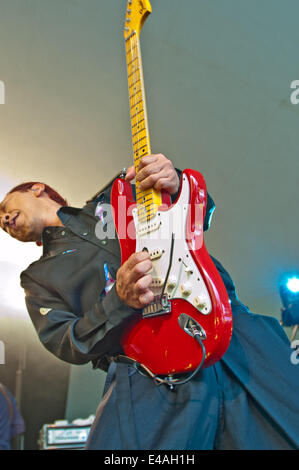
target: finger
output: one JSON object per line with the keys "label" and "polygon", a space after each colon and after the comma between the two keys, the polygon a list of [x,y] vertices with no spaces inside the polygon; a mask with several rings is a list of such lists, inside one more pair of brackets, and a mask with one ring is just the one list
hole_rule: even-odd
{"label": "finger", "polygon": [[[161,189],[161,185],[162,183],[162,189],[164,189],[171,188],[173,183],[174,183],[174,176],[170,169],[163,168],[160,172],[154,173],[152,173],[140,182],[139,181],[140,189],[145,190],[150,188],[154,188],[158,190]],[[160,184],[159,182],[160,180],[162,180]]]}
{"label": "finger", "polygon": [[148,252],[149,251],[139,251],[141,252],[137,252],[133,253],[123,265],[123,269],[124,268],[127,270],[132,270],[135,265],[147,259],[150,260],[150,256]]}
{"label": "finger", "polygon": [[146,292],[150,287],[152,283],[152,276],[149,274],[148,274],[137,280],[137,281],[135,284],[134,289],[138,296]]}
{"label": "finger", "polygon": [[[149,272],[152,268],[152,261],[147,259],[135,265],[133,269],[131,270],[130,275],[130,282],[135,283],[142,278],[149,276]],[[141,286],[145,285],[145,288],[147,288],[146,281],[141,281],[140,284]]]}
{"label": "finger", "polygon": [[172,166],[172,164],[170,160],[166,158],[163,154],[156,154],[152,155],[143,156],[139,163],[138,167],[138,171],[141,170],[149,165],[156,163],[160,165],[160,169],[164,166],[168,167],[168,165]]}
{"label": "finger", "polygon": [[154,300],[154,296],[153,292],[149,289],[147,291],[139,296],[139,300],[140,304],[144,306],[150,303]]}
{"label": "finger", "polygon": [[126,181],[130,181],[134,179],[135,177],[135,169],[134,165],[132,166],[131,166],[127,169],[125,179]]}
{"label": "finger", "polygon": [[160,191],[164,190],[168,192],[172,195],[176,193],[177,191],[177,182],[175,181],[171,178],[159,178],[155,184],[154,185],[154,189],[158,190],[156,191]]}
{"label": "finger", "polygon": [[164,162],[155,162],[148,164],[141,169],[139,166],[138,172],[136,176],[136,181],[140,182],[142,181],[152,174],[154,174],[158,173],[162,171],[164,164],[165,166]]}
{"label": "finger", "polygon": [[151,164],[157,161],[159,157],[159,154],[155,154],[157,155],[149,155],[143,156],[139,163],[139,168],[141,169],[147,165]]}

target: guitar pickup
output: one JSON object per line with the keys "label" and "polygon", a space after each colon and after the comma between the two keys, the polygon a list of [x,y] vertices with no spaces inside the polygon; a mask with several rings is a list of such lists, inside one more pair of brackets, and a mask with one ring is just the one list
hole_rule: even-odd
{"label": "guitar pickup", "polygon": [[151,287],[158,287],[162,286],[164,282],[162,278],[158,277],[154,277],[152,278]]}
{"label": "guitar pickup", "polygon": [[150,252],[149,251],[150,259],[153,260],[158,259],[162,256],[162,252],[163,253],[161,249],[158,248],[154,250]]}
{"label": "guitar pickup", "polygon": [[171,312],[171,304],[168,300],[168,296],[169,295],[165,294],[161,297],[162,296],[155,296],[155,298],[153,302],[148,305],[142,310],[142,314],[143,318],[147,318],[165,314]]}

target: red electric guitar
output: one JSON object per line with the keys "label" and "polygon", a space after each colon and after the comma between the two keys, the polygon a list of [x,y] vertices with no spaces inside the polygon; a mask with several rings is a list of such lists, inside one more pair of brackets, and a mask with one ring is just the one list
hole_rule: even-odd
{"label": "red electric guitar", "polygon": [[[122,334],[122,345],[125,355],[158,380],[171,384],[177,382],[181,374],[196,372],[200,367],[208,367],[220,359],[227,349],[232,334],[232,315],[229,299],[222,280],[204,245],[203,232],[203,225],[207,201],[206,185],[203,176],[197,171],[187,169],[182,172],[180,193],[175,203],[171,204],[170,196],[153,189],[142,191],[136,182],[136,202],[133,196],[131,184],[120,178],[114,182],[111,195],[115,224],[121,248],[121,260],[123,264],[134,252],[145,250],[149,252],[153,267],[151,274],[153,279],[151,288],[155,296],[154,301],[145,307],[140,318],[131,322]],[[124,34],[126,50],[131,126],[133,145],[134,163],[137,174],[140,160],[145,155],[151,154],[146,107],[141,55],[139,39],[141,29],[146,18],[152,12],[149,0],[128,0]]]}

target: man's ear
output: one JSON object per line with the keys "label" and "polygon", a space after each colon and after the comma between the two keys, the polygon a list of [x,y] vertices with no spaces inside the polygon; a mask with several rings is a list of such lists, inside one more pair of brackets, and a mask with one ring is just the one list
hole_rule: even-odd
{"label": "man's ear", "polygon": [[39,197],[44,193],[45,189],[45,185],[42,183],[35,183],[30,189],[30,191],[32,191],[36,197]]}

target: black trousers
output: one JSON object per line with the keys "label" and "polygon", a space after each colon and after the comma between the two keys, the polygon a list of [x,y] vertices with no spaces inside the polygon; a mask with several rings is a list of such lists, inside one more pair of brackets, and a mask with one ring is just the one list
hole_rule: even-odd
{"label": "black trousers", "polygon": [[299,402],[298,398],[299,386],[299,366],[291,360],[293,351],[283,330],[274,318],[254,314],[238,308],[234,313],[234,330],[232,340],[227,352],[217,364],[201,371],[192,381],[176,387],[173,392],[165,385],[158,386],[149,378],[145,377],[126,365],[112,363],[108,372],[105,390],[88,440],[87,449],[124,450],[188,450],[233,449],[246,450],[299,449]]}

